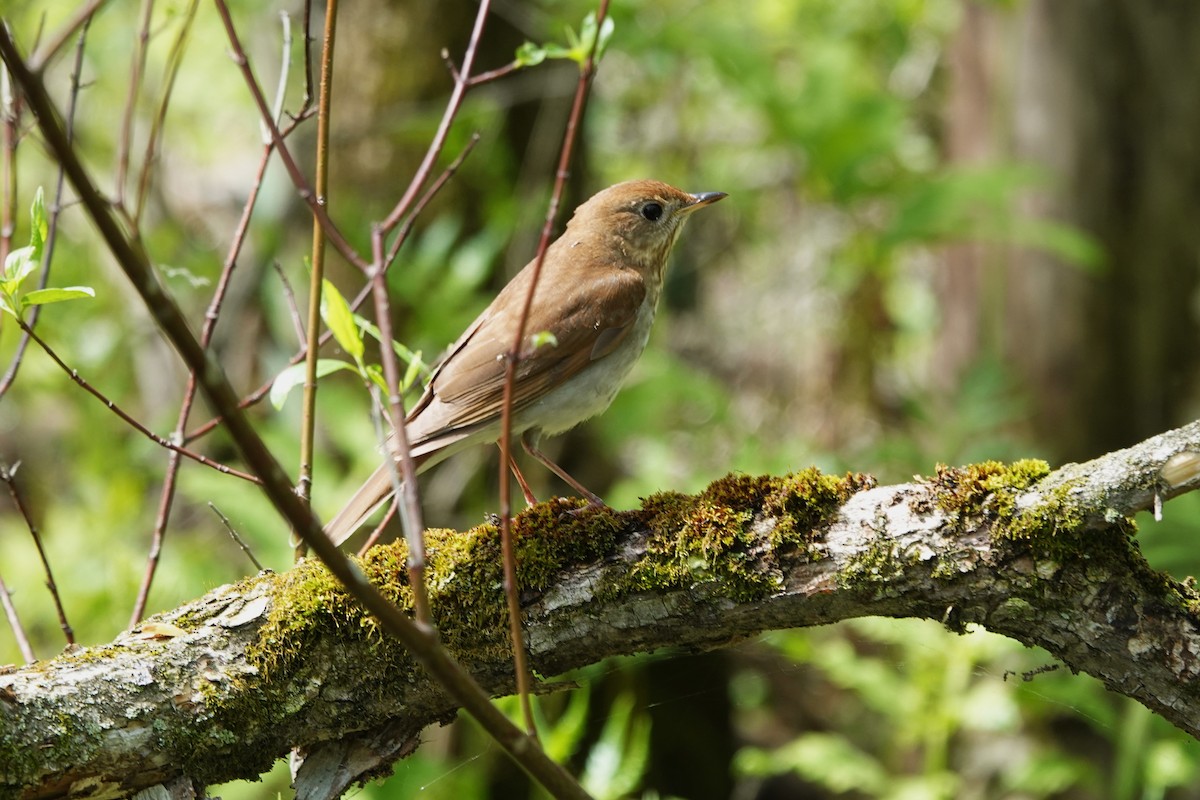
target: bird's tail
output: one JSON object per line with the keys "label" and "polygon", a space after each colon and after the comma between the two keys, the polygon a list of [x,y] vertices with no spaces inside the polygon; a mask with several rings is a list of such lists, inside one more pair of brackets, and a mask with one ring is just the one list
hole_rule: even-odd
{"label": "bird's tail", "polygon": [[[386,462],[378,467],[332,519],[325,526],[324,530],[333,543],[339,546],[354,534],[393,494],[391,467]],[[426,456],[415,456],[414,461],[419,470],[425,460]]]}

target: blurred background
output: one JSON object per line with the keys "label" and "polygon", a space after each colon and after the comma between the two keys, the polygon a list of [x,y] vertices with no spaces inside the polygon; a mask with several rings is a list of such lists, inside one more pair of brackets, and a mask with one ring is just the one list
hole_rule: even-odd
{"label": "blurred background", "polygon": [[[694,491],[730,471],[857,470],[897,483],[945,464],[1039,456],[1055,464],[1088,459],[1199,417],[1197,325],[1200,318],[1200,3],[1133,0],[661,0],[653,4],[613,1],[614,32],[595,81],[564,208],[617,181],[644,176],[731,196],[683,233],[649,349],[609,412],[548,444],[548,453],[618,509],[658,490]],[[828,628],[772,633],[715,654],[657,653],[600,664],[573,677],[583,689],[542,699],[547,741],[600,798],[1200,798],[1200,746],[1138,705],[1064,669],[1022,678],[1050,656],[978,630],[961,637],[930,621],[867,619]],[[259,122],[215,11],[209,4],[110,2],[88,31],[76,125],[81,148],[106,191],[134,195],[149,164],[138,228],[146,248],[198,329],[263,150]],[[534,252],[578,71],[573,61],[550,61],[471,91],[439,164],[446,165],[477,130],[481,143],[423,216],[389,276],[398,337],[431,362]],[[136,435],[32,349],[0,404],[0,460],[22,463],[17,479],[43,535],[68,614],[82,644],[103,643],[128,625],[160,496],[166,452]],[[344,3],[338,22],[329,213],[363,253],[372,223],[389,213],[423,155],[451,90],[441,48],[461,59],[476,7],[461,0]],[[92,285],[97,299],[47,307],[38,330],[84,377],[156,432],[173,427],[187,376],[67,195],[50,283]],[[275,160],[270,167],[213,344],[237,386],[247,393],[279,372],[298,347],[280,274],[304,301],[311,230],[308,214]],[[252,486],[186,462],[148,612],[166,609],[254,571],[205,505],[215,500],[266,565],[282,570],[291,562],[286,530]],[[540,796],[469,720],[427,732],[428,745],[357,796],[451,798]],[[366,392],[345,372],[320,384],[315,506],[327,517],[378,463]],[[496,451],[485,447],[451,459],[422,480],[428,524],[468,528],[496,508]],[[63,643],[23,519],[0,503],[0,569],[40,657],[53,657]],[[563,43],[593,7],[586,2],[496,2],[477,60],[479,70],[504,66],[524,41]],[[1140,543],[1151,564],[1180,578],[1196,572],[1200,502],[1193,495],[1169,503],[1162,523],[1141,519]],[[257,76],[273,92],[284,45],[279,13],[301,14],[301,4],[241,2],[233,10]],[[57,176],[23,117],[10,193],[16,208],[13,247],[28,243],[28,210],[38,185],[51,195]],[[73,2],[9,0],[3,14],[24,47],[71,15]],[[278,410],[260,403],[254,419],[285,465],[298,463],[299,393]],[[142,84],[123,136],[137,31],[148,8],[150,36]],[[214,788],[227,799],[289,795],[283,764],[263,783]],[[294,18],[287,108],[298,109],[303,92],[302,35]],[[362,284],[356,271],[331,255],[332,280],[349,296]],[[70,50],[47,73],[60,103],[69,95]],[[289,140],[310,175],[315,121]],[[10,368],[18,336],[9,319],[0,328],[0,368]],[[195,447],[231,463],[236,455],[219,431]],[[526,470],[540,496],[566,491],[543,470]],[[11,635],[0,635],[0,663],[22,660]]]}

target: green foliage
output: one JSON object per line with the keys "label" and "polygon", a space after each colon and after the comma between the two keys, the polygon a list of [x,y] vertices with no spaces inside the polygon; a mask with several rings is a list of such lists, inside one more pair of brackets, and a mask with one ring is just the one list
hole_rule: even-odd
{"label": "green foliage", "polygon": [[578,34],[570,26],[565,29],[567,41],[566,46],[555,44],[538,45],[527,41],[518,48],[515,59],[517,65],[521,67],[530,67],[539,65],[548,59],[561,59],[570,60],[583,65],[592,53],[595,45],[595,59],[600,60],[611,38],[615,27],[612,17],[607,17],[597,31],[596,13],[592,12],[585,17]]}
{"label": "green foliage", "polygon": [[[680,242],[649,349],[611,409],[565,441],[565,457],[599,475],[599,491],[616,508],[633,508],[643,496],[667,510],[674,492],[695,492],[727,472],[786,474],[813,462],[830,475],[863,468],[900,481],[939,462],[977,465],[941,485],[959,513],[993,513],[1020,481],[1039,478],[1042,464],[999,466],[1049,451],[1021,434],[1038,411],[1014,380],[1003,355],[1004,249],[987,266],[978,361],[947,389],[935,357],[944,311],[929,265],[947,243],[1035,246],[1100,276],[1105,256],[1079,231],[1022,215],[1019,196],[1057,188],[1049,176],[1001,158],[967,166],[944,157],[947,48],[965,12],[956,0],[789,0],[644,3],[618,0],[598,33],[591,2],[542,5],[543,33],[585,18],[559,42],[518,48],[519,79],[470,92],[438,168],[481,131],[479,147],[413,229],[388,279],[407,388],[429,372],[420,355],[444,349],[533,250],[519,235],[537,231],[548,190],[520,188],[554,161],[546,108],[522,118],[520,106],[543,89],[544,61],[583,62],[596,35],[604,58],[589,105],[577,177],[589,188],[641,175],[731,194],[719,215],[689,229]],[[1049,657],[978,632],[958,637],[932,624],[869,620],[828,629],[774,634],[731,654],[735,679],[710,691],[734,700],[739,790],[771,776],[795,775],[828,791],[884,797],[1019,796],[1155,797],[1196,782],[1195,744],[1090,679],[1065,674],[1005,675],[1044,665]],[[166,455],[124,429],[34,352],[0,407],[5,459],[17,460],[80,639],[99,643],[124,628],[144,560]],[[261,143],[255,111],[225,48],[194,45],[224,41],[217,15],[199,14],[166,118],[140,241],[198,329],[223,260]],[[184,377],[97,255],[101,249],[76,207],[65,203],[54,259],[56,289],[29,289],[44,253],[48,222],[39,190],[30,217],[29,246],[12,251],[0,277],[0,308],[17,317],[36,304],[96,295],[63,315],[43,315],[39,332],[115,401],[163,432],[172,426]],[[393,4],[356,29],[382,38],[340,52],[337,133],[329,211],[355,246],[364,247],[368,220],[380,219],[438,124],[447,81],[436,51],[466,37],[441,31],[424,61],[406,41],[403,65],[364,58],[401,39],[418,4]],[[283,401],[304,379],[304,366],[283,368],[296,349],[284,296],[264,264],[301,265],[309,223],[273,164],[239,260],[238,286],[213,344],[244,392],[272,374],[275,413],[256,409],[254,420],[284,464],[296,464],[296,404]],[[573,694],[544,700],[543,742],[603,796],[638,795],[655,761],[638,659],[587,671]],[[185,467],[151,608],[169,607],[250,570],[203,505],[215,498],[264,561],[280,569],[290,562],[287,533],[255,487],[189,464]],[[318,377],[353,371],[361,380],[322,380],[314,505],[322,514],[336,509],[379,458],[359,382],[382,382],[372,355],[380,333],[329,284],[323,314],[344,356],[319,359]],[[130,196],[139,166],[115,186],[123,110],[133,29],[123,14],[105,13],[92,24],[78,135],[111,197]],[[399,764],[391,781],[360,790],[366,798],[495,796],[501,759],[479,732],[459,726]],[[14,514],[0,515],[5,574],[42,656],[61,646],[33,549]],[[683,580],[704,577],[711,552],[738,552],[739,539],[715,537],[716,524],[746,511],[717,501],[689,516],[686,542],[661,542],[662,569]],[[1164,523],[1141,522],[1140,543],[1153,565],[1194,574],[1199,499],[1191,495],[1168,504]],[[496,508],[490,470],[468,482],[451,466],[427,476],[432,523],[462,525]],[[257,3],[232,4],[258,75],[271,76],[280,55],[277,29]],[[169,48],[151,46],[146,59],[146,95],[132,111],[135,131],[155,125]],[[538,519],[526,518],[518,531],[531,586],[554,574]],[[25,41],[67,19],[67,3],[5,9]],[[612,545],[612,530],[597,520],[566,531],[580,559]],[[54,183],[55,169],[24,144],[18,153],[20,187]],[[166,41],[183,23],[177,7],[155,6],[152,45]],[[811,508],[792,496],[775,504],[791,515],[828,508],[830,486],[814,481]],[[752,596],[773,578],[734,575],[725,586]],[[224,460],[235,456],[219,433],[194,445]],[[299,100],[301,40],[296,36],[288,100]],[[495,548],[494,530],[474,541],[437,541],[442,548]],[[268,797],[259,785],[220,788],[222,797]],[[564,491],[555,480],[530,469],[540,494]],[[480,587],[500,581],[494,565],[472,578]],[[502,615],[500,605],[462,610],[447,613]],[[776,544],[803,546],[802,525]],[[269,787],[287,796],[283,765]],[[12,336],[0,339],[0,356],[12,357]],[[1,661],[20,657],[6,638]]]}
{"label": "green foliage", "polygon": [[[364,362],[365,348],[363,330],[379,341],[380,333],[378,327],[364,318],[353,313],[345,299],[330,281],[325,280],[323,284],[321,315],[340,347],[353,359],[353,363],[332,359],[318,359],[316,366],[316,378],[320,378],[344,370],[356,372],[366,384],[374,383],[386,396],[389,391],[381,366]],[[277,410],[281,409],[292,389],[303,384],[307,375],[307,365],[303,362],[287,367],[277,375],[271,387],[269,399]],[[429,371],[419,355],[398,342],[393,342],[392,347],[397,356],[408,365],[399,387],[401,394],[408,392],[420,376]]]}
{"label": "green foliage", "polygon": [[0,278],[0,312],[6,313],[21,321],[24,311],[31,306],[42,305],[95,296],[94,289],[84,286],[75,286],[60,288],[45,288],[22,291],[22,284],[38,268],[42,261],[48,232],[48,226],[42,189],[38,187],[31,208],[31,224],[30,245],[15,249],[8,254]]}
{"label": "green foliage", "polygon": [[[1197,760],[1188,738],[1134,702],[1105,694],[1094,680],[1060,671],[1020,676],[1049,657],[979,629],[958,636],[929,621],[860,619],[831,629],[773,633],[765,638],[790,664],[803,665],[811,693],[823,698],[836,728],[825,732],[801,732],[784,744],[775,746],[747,745],[733,763],[740,775],[760,777],[793,773],[833,793],[852,791],[871,797],[960,797],[968,789],[971,766],[1004,754],[990,766],[1000,791],[1044,798],[1074,791],[1084,796],[1135,797],[1136,793],[1103,790],[1106,778],[1143,787],[1146,796],[1160,796],[1168,789],[1187,785],[1196,773]],[[756,723],[776,703],[763,673],[745,672],[736,679],[734,698],[753,742]],[[1068,719],[1079,720],[1089,731],[1077,735],[1109,742],[1116,749],[1085,754],[1069,739],[1058,740],[1053,727]]]}

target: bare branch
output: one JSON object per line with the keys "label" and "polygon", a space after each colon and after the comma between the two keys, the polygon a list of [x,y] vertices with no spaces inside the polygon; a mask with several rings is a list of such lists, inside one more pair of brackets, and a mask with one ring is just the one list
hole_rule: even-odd
{"label": "bare branch", "polygon": [[[38,528],[28,508],[23,499],[16,481],[16,468],[0,462],[0,480],[6,484],[14,505],[23,519],[32,538],[46,577],[46,585],[51,594],[60,626],[68,646],[75,643],[74,631],[67,618],[49,560]],[[32,653],[23,631],[17,623],[14,609],[10,611],[10,621],[16,634],[24,656],[30,661]],[[5,604],[7,612],[12,605],[7,599],[7,590],[3,590],[6,597]]]}
{"label": "bare branch", "polygon": [[53,348],[39,336],[25,323],[19,320],[20,327],[54,362],[75,383],[98,400],[130,427],[156,444],[224,474],[261,485],[261,480],[256,476],[214,461],[203,455],[170,441],[148,429],[139,421],[126,412],[81,376],[77,371],[66,364]]}
{"label": "bare branch", "polygon": [[[1150,506],[1156,489],[1165,499],[1200,486],[1194,467],[1178,481],[1161,477],[1164,464],[1200,453],[1200,422],[1083,465],[1068,466],[1039,480],[1033,462],[943,469],[934,478],[876,489],[862,476],[833,477],[812,471],[781,477],[728,476],[696,496],[666,493],[649,498],[639,511],[566,516],[561,501],[535,507],[515,519],[530,657],[539,674],[554,675],[617,655],[671,647],[693,650],[726,646],[762,631],[825,624],[861,616],[926,617],[962,633],[976,625],[1046,649],[1072,669],[1087,672],[1159,713],[1195,737],[1200,730],[1200,627],[1194,590],[1150,569],[1129,538],[1129,516]],[[456,703],[418,670],[404,648],[379,640],[372,624],[320,566],[308,562],[286,574],[254,578],[151,620],[153,629],[125,635],[111,645],[0,677],[6,712],[0,719],[0,752],[16,737],[64,736],[0,778],[7,789],[66,784],[101,772],[153,783],[182,775],[212,782],[255,776],[292,746],[390,741],[392,758],[402,757],[423,725],[452,716]],[[447,535],[472,546],[431,547],[432,609],[445,639],[493,695],[513,692],[513,677],[504,645],[504,602],[497,592],[499,536],[493,525]],[[400,543],[375,548],[363,564],[368,577],[394,596],[407,597],[407,586],[394,567],[404,547]],[[138,680],[112,680],[113,675],[145,676]],[[79,723],[63,727],[62,713]]]}

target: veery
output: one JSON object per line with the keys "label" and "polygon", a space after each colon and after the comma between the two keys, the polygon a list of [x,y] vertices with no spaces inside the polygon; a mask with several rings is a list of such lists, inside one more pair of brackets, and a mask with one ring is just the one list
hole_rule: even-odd
{"label": "veery", "polygon": [[[596,505],[604,503],[536,448],[541,434],[559,434],[606,409],[645,347],[661,293],[668,256],[690,214],[727,196],[721,192],[689,194],[659,181],[641,180],[619,183],[600,192],[578,207],[562,235],[548,247],[530,311],[514,381],[511,434],[520,435],[524,449]],[[432,374],[423,394],[406,417],[406,433],[419,472],[464,448],[500,438],[506,357],[512,346],[533,273],[533,262],[523,268],[465,331]],[[325,527],[333,542],[342,543],[392,492],[391,468],[384,463]],[[549,332],[542,343],[534,347],[534,337]]]}

